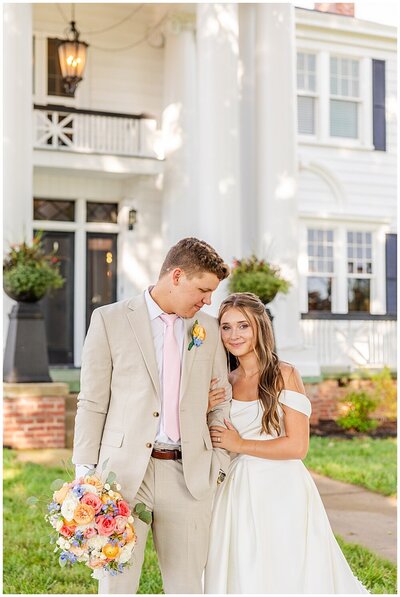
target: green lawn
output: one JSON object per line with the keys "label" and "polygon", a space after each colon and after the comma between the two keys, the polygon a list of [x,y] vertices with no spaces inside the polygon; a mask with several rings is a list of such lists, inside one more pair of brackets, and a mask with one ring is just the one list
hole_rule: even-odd
{"label": "green lawn", "polygon": [[312,436],[310,440],[310,448],[305,463],[308,468],[318,473],[334,479],[362,486],[368,489],[388,496],[396,494],[397,472],[397,440],[392,438],[384,439],[357,438],[349,439],[323,438]]}
{"label": "green lawn", "polygon": [[[66,478],[64,469],[60,467],[47,467],[35,464],[17,462],[15,452],[4,449],[4,512],[3,543],[4,549],[3,572],[3,593],[8,594],[40,594],[71,593],[84,594],[97,593],[97,583],[90,576],[90,570],[83,566],[76,566],[68,570],[58,566],[58,558],[49,542],[48,533],[50,528],[44,518],[44,512],[42,508],[31,509],[26,506],[26,498],[31,495],[44,496],[46,503],[51,495],[50,484],[55,478]],[[377,557],[362,547],[346,544],[338,538],[344,552],[355,574],[372,593],[396,594],[396,566]],[[153,594],[162,592],[162,585],[156,557],[150,536],[148,541],[139,592]]]}

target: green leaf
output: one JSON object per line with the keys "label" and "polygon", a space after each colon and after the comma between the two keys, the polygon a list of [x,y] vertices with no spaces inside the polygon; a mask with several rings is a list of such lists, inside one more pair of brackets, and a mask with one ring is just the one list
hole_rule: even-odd
{"label": "green leaf", "polygon": [[152,520],[152,514],[150,511],[144,510],[146,511],[140,512],[139,517],[139,519],[146,523],[146,524],[150,524]]}
{"label": "green leaf", "polygon": [[107,483],[111,485],[116,479],[116,474],[114,472],[110,472],[107,477],[106,482]]}
{"label": "green leaf", "polygon": [[60,479],[55,479],[50,486],[50,490],[51,489],[54,491],[56,491],[60,489],[64,484],[64,480]]}
{"label": "green leaf", "polygon": [[103,462],[102,467],[102,471],[103,473],[106,469],[110,458],[108,458]]}
{"label": "green leaf", "polygon": [[29,496],[26,501],[27,505],[32,506],[36,506],[39,500],[38,499],[36,496]]}
{"label": "green leaf", "polygon": [[141,503],[137,503],[134,509],[134,512],[138,514],[139,514],[147,509],[146,508],[145,504]]}
{"label": "green leaf", "polygon": [[59,564],[61,567],[65,567],[67,563],[67,560],[65,560],[61,559],[61,555],[59,558]]}

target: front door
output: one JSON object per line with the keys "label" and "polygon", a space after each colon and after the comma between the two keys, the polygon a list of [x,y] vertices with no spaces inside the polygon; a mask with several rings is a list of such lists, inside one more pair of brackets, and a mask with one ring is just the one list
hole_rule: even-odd
{"label": "front door", "polygon": [[117,269],[117,234],[99,233],[87,233],[87,276],[86,309],[86,328],[88,328],[91,316],[95,308],[117,301],[117,281],[116,277]]}
{"label": "front door", "polygon": [[44,231],[42,238],[42,243],[46,253],[54,252],[60,263],[60,272],[65,280],[64,287],[52,291],[42,299],[41,305],[45,321],[49,360],[50,365],[73,365],[74,361],[74,238],[74,232]]}

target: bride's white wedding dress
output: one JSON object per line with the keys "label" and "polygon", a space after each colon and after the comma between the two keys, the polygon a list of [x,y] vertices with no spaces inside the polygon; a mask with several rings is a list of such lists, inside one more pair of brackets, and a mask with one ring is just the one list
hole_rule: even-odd
{"label": "bride's white wedding dress", "polygon": [[[290,593],[295,594],[316,593],[347,594],[368,593],[352,572],[334,536],[319,493],[311,476],[301,460],[270,460],[241,454],[232,461],[225,480],[219,487],[214,504],[210,535],[210,544],[205,576],[205,593]],[[263,410],[259,400],[247,402],[232,399],[231,422],[244,439],[273,440],[273,436],[260,432]],[[283,390],[279,399],[281,403],[310,416],[311,412],[311,403],[303,394],[289,390]],[[281,435],[285,435],[283,412],[280,407]]]}

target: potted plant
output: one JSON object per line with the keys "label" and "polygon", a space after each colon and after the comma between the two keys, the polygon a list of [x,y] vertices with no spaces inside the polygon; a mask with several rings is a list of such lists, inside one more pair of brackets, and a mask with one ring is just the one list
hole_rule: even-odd
{"label": "potted plant", "polygon": [[19,302],[35,302],[44,297],[47,292],[53,289],[61,288],[64,284],[64,280],[60,274],[59,269],[59,259],[55,256],[55,252],[46,255],[42,245],[42,231],[35,235],[34,239],[30,245],[25,242],[11,246],[10,250],[5,257],[3,264],[3,284],[4,290],[9,297]]}
{"label": "potted plant", "polygon": [[61,288],[64,282],[59,270],[59,260],[54,253],[46,254],[42,244],[42,232],[38,232],[34,238],[31,244],[24,242],[12,246],[4,259],[3,266],[3,284],[4,290],[8,296],[18,302],[13,307],[9,316],[10,320],[4,356],[3,380],[11,383],[34,382],[52,382],[49,372],[46,334],[43,315],[40,308],[39,301],[51,290]]}
{"label": "potted plant", "polygon": [[233,268],[229,280],[229,287],[232,292],[251,292],[257,295],[264,304],[266,305],[272,301],[278,292],[287,293],[290,287],[290,283],[281,276],[279,267],[272,265],[264,260],[260,260],[253,254],[248,259],[234,260]]}

